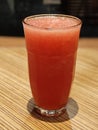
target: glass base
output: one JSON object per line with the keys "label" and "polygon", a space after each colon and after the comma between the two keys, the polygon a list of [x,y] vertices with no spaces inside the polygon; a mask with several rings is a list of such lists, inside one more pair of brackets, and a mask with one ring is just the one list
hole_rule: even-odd
{"label": "glass base", "polygon": [[42,108],[35,105],[34,106],[34,111],[43,116],[52,117],[59,116],[66,112],[66,107],[63,107],[59,109],[55,110],[46,110]]}

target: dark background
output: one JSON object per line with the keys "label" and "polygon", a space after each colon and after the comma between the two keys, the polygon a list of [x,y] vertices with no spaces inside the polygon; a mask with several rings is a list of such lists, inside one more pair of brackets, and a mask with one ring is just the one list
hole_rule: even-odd
{"label": "dark background", "polygon": [[45,0],[0,0],[0,35],[13,36],[23,36],[22,20],[27,16],[29,15],[51,13],[60,13],[64,14],[73,15],[79,17],[83,22],[83,24],[81,32],[81,37],[98,37],[98,0],[59,0],[56,2],[57,0],[51,0],[55,2],[53,3],[54,2],[47,3],[50,0],[46,0],[46,4],[45,2],[42,2]]}

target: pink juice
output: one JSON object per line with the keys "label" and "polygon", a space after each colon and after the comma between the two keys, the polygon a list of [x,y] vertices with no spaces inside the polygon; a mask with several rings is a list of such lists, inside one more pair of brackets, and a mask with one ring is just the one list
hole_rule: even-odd
{"label": "pink juice", "polygon": [[66,105],[70,91],[71,86],[74,76],[75,69],[76,55],[77,51],[80,28],[81,27],[79,19],[76,19],[72,17],[52,16],[48,16],[44,15],[40,17],[32,17],[25,19],[24,24],[24,29],[27,48],[28,56],[28,61],[29,71],[30,83],[32,92],[36,105],[44,109],[50,110],[59,109]]}

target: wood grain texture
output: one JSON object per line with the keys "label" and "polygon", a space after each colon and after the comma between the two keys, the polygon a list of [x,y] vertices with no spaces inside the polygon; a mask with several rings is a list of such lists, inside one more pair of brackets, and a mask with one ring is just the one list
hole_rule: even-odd
{"label": "wood grain texture", "polygon": [[0,37],[0,130],[98,130],[98,39],[89,39],[85,38],[79,40],[79,46],[77,60],[76,69],[76,73],[74,81],[72,87],[69,100],[67,107],[66,113],[59,117],[51,118],[42,117],[36,113],[32,112],[32,97],[29,82],[28,75],[27,58],[24,38],[8,37]]}

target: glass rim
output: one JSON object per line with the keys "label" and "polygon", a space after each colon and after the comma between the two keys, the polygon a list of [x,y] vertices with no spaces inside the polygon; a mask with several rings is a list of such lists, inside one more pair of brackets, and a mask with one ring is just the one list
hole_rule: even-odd
{"label": "glass rim", "polygon": [[48,28],[43,28],[36,26],[32,25],[28,23],[27,22],[28,19],[39,17],[51,16],[58,17],[65,17],[69,18],[74,19],[77,21],[76,24],[66,27],[62,28],[54,28],[49,30],[61,30],[67,29],[74,28],[80,25],[82,25],[82,23],[81,19],[75,16],[63,14],[39,14],[37,15],[32,15],[25,17],[22,21],[22,23],[31,27],[42,30],[48,30],[50,29]]}

